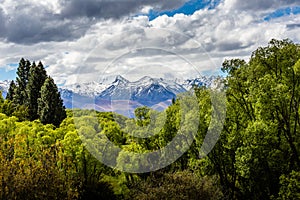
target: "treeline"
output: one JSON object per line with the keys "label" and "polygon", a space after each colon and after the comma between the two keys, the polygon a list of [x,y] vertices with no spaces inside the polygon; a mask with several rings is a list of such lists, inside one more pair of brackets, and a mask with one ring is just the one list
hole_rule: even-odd
{"label": "treeline", "polygon": [[[27,112],[23,112],[26,103],[19,104],[8,115],[6,109],[8,100],[0,100],[0,116],[0,199],[7,199],[274,199],[300,199],[300,189],[300,128],[299,109],[300,97],[300,46],[289,40],[271,40],[268,46],[259,48],[252,53],[249,62],[239,59],[226,60],[223,64],[222,70],[228,74],[224,81],[226,96],[226,118],[220,137],[211,152],[205,158],[200,158],[201,146],[210,127],[213,122],[211,116],[217,105],[212,103],[211,89],[203,87],[194,89],[196,101],[192,101],[189,95],[182,95],[164,112],[158,112],[145,107],[139,108],[135,111],[136,119],[130,119],[114,113],[106,113],[84,110],[68,110],[66,118],[58,126],[45,123],[40,120],[28,121]],[[196,123],[197,133],[189,149],[178,159],[170,165],[159,170],[145,173],[126,173],[116,169],[127,170],[133,168],[142,170],[147,164],[160,164],[151,162],[136,166],[140,157],[124,154],[123,150],[139,153],[144,153],[161,149],[167,146],[174,137],[179,135],[180,139],[174,147],[174,153],[178,152],[183,146],[187,145],[191,130]],[[103,157],[116,167],[110,169],[92,155],[102,155],[107,145],[106,136],[116,146],[122,148]],[[154,131],[157,134],[145,139],[137,136]],[[195,103],[199,109],[189,110]],[[17,86],[21,85],[17,80]]]}

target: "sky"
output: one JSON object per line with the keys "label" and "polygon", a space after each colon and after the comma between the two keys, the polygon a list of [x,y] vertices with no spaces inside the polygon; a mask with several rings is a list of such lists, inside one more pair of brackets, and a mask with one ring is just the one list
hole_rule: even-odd
{"label": "sky", "polygon": [[20,1],[13,0],[0,0],[0,80],[14,79],[19,60],[23,57],[31,61],[42,61],[49,75],[51,75],[59,85],[66,85],[78,82],[84,82],[110,80],[117,75],[121,75],[130,80],[136,80],[146,75],[156,77],[172,79],[177,78],[191,78],[203,75],[219,75],[223,60],[233,58],[248,59],[253,51],[261,46],[266,46],[272,38],[279,39],[289,38],[296,43],[300,43],[300,7],[299,0],[254,0],[250,1],[240,0],[170,0],[166,1],[156,0],[27,0]]}

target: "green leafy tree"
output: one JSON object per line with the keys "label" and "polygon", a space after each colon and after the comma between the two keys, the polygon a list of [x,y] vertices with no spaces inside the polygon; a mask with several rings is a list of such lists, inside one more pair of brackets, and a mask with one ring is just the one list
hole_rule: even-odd
{"label": "green leafy tree", "polygon": [[1,96],[0,99],[0,112],[3,113],[8,116],[11,116],[15,109],[15,107],[12,102],[12,101],[5,100],[4,102],[4,100]]}
{"label": "green leafy tree", "polygon": [[279,179],[282,174],[288,174],[293,170],[299,170],[299,125],[299,101],[300,97],[299,88],[298,61],[300,57],[300,50],[299,45],[295,44],[289,40],[271,40],[268,46],[259,48],[253,53],[248,63],[238,59],[223,62],[223,71],[227,72],[228,76],[225,81],[227,88],[227,115],[222,135],[212,152],[208,156],[215,172],[219,175],[221,184],[224,192],[228,195],[230,199],[267,199],[278,196],[280,185]]}
{"label": "green leafy tree", "polygon": [[51,77],[48,77],[45,82],[41,89],[41,96],[38,100],[38,114],[40,119],[43,124],[52,124],[58,127],[62,121],[66,118],[66,113],[64,105],[63,107],[63,102],[61,98],[60,94],[56,85]]}
{"label": "green leafy tree", "polygon": [[150,108],[149,108],[145,106],[137,108],[136,108],[134,112],[135,113],[136,121],[137,125],[142,126],[147,126],[150,122],[150,116],[149,114]]}

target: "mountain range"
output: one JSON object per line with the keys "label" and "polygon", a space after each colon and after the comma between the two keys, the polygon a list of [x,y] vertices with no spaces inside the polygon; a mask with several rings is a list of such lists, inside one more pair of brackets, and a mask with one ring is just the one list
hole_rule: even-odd
{"label": "mountain range", "polygon": [[[119,75],[118,75],[112,83],[101,83],[93,81],[94,82],[72,84],[59,87],[60,92],[66,108],[78,108],[95,109],[101,111],[113,111],[129,117],[133,117],[134,109],[141,106],[147,106],[159,111],[163,110],[171,104],[173,98],[176,98],[177,94],[185,92],[191,89],[193,85],[200,86],[204,86],[202,85],[210,86],[214,83],[215,77],[206,77],[204,76],[199,78],[183,80],[177,79],[173,80],[169,80],[161,78],[154,78],[147,76],[141,78],[141,79],[132,82]],[[3,92],[3,96],[6,96],[10,81],[0,81],[0,88]]]}

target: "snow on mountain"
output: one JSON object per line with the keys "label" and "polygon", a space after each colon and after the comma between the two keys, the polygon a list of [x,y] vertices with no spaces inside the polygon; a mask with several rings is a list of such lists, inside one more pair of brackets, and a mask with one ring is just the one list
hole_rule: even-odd
{"label": "snow on mountain", "polygon": [[5,91],[7,91],[9,87],[11,81],[7,80],[3,80],[5,81],[0,81],[0,90]]}
{"label": "snow on mountain", "polygon": [[63,86],[62,85],[61,90],[66,90],[70,92],[75,93],[80,95],[92,97],[98,95],[107,88],[107,85],[93,81],[93,82],[79,84],[75,84]]}
{"label": "snow on mountain", "polygon": [[175,94],[176,94],[188,91],[182,85],[173,80],[171,80],[160,78],[153,78],[146,76],[144,77],[138,81],[137,81],[139,85],[141,81],[142,82],[151,82],[155,84],[158,84],[162,86],[169,91]]}
{"label": "snow on mountain", "polygon": [[146,76],[142,78],[137,81],[131,82],[120,76],[117,76],[114,82],[105,90],[101,94],[97,96],[97,99],[124,100],[129,100],[138,102],[144,105],[151,106],[164,101],[169,100],[176,97],[176,94],[187,91],[184,87],[170,80],[165,80],[161,78],[153,78]]}
{"label": "snow on mountain", "polygon": [[118,75],[113,83],[115,85],[125,85],[129,83],[129,81],[120,75]]}
{"label": "snow on mountain", "polygon": [[171,104],[173,98],[176,98],[177,94],[185,92],[189,90],[194,86],[210,86],[215,78],[213,77],[200,77],[196,79],[181,80],[177,79],[173,80],[169,80],[161,78],[154,78],[147,76],[145,76],[138,80],[132,82],[119,75],[109,84],[105,83],[106,84],[94,82],[82,84],[77,84],[66,86],[60,89],[64,103],[69,108],[82,108],[95,109],[101,111],[113,111],[126,116],[132,116],[135,108],[145,105],[156,110],[163,110]]}
{"label": "snow on mountain", "polygon": [[109,86],[98,95],[97,94],[97,99],[114,100],[125,100],[129,99],[130,93],[131,93],[130,83],[128,80],[119,75],[118,75],[114,81],[112,82],[110,86]]}
{"label": "snow on mountain", "polygon": [[201,76],[203,77],[199,77],[194,79],[190,79],[178,81],[179,83],[180,81],[179,85],[180,83],[186,90],[190,90],[193,86],[199,86],[197,87],[204,86],[210,87],[215,83],[213,82],[217,79],[216,78],[215,76],[205,77],[207,76]]}
{"label": "snow on mountain", "polygon": [[[171,104],[173,98],[176,98],[177,94],[185,92],[189,90],[194,86],[206,86],[211,87],[216,79],[216,77],[201,77],[193,79],[181,80],[179,79],[171,80],[160,78],[154,78],[146,76],[136,81],[130,81],[119,75],[112,79],[111,77],[108,79],[103,79],[103,83],[99,82],[80,83],[62,86],[59,88],[64,104],[67,108],[80,108],[95,109],[101,111],[113,111],[128,116],[132,117],[135,108],[145,105],[156,110],[163,110]],[[9,87],[10,81],[0,81],[0,88],[3,92],[3,96],[5,96]]]}
{"label": "snow on mountain", "polygon": [[2,93],[3,97],[5,97],[9,88],[10,82],[12,81],[6,80],[2,81],[0,81],[0,90]]}

